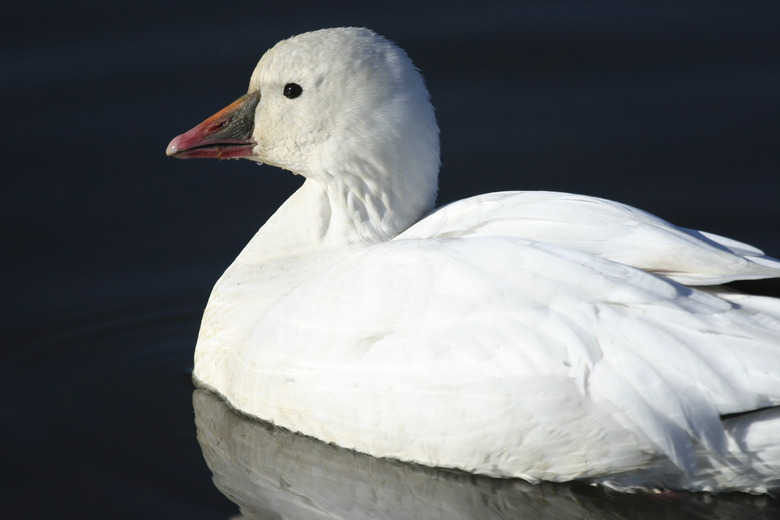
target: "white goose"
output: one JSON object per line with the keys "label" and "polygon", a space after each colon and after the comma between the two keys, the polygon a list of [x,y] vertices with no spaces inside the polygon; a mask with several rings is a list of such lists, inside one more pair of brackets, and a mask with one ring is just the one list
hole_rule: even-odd
{"label": "white goose", "polygon": [[730,280],[780,277],[780,263],[751,246],[710,234],[679,228],[640,210],[598,198],[547,192],[491,193],[460,201],[433,212],[439,164],[438,128],[423,80],[403,51],[367,29],[343,28],[309,32],[278,43],[261,58],[244,97],[171,142],[166,153],[178,157],[246,158],[291,170],[307,179],[263,226],[216,284],[206,309],[195,352],[195,382],[217,392],[241,412],[308,435],[369,454],[502,477],[558,481],[577,479],[618,487],[764,492],[780,483],[780,300],[730,293],[716,286]]}

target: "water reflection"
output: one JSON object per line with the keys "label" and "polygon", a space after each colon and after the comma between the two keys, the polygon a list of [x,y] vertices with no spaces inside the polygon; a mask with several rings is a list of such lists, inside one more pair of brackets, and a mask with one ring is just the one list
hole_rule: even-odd
{"label": "water reflection", "polygon": [[198,440],[218,490],[239,506],[242,519],[368,519],[478,519],[499,518],[528,519],[600,519],[715,518],[777,518],[780,506],[776,500],[740,494],[717,496],[690,493],[654,494],[620,494],[585,485],[532,485],[520,480],[501,480],[421,467],[395,461],[379,459],[350,451],[240,416],[227,407],[221,399],[204,390],[196,390],[193,395]]}

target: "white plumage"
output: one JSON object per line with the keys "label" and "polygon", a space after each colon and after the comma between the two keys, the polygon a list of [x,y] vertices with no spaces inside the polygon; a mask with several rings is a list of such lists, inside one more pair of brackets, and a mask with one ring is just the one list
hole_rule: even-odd
{"label": "white plumage", "polygon": [[279,43],[260,60],[245,97],[170,143],[168,154],[186,157],[244,157],[286,168],[306,177],[305,183],[264,225],[215,286],[205,313],[195,355],[195,379],[243,412],[287,428],[366,453],[495,476],[558,481],[581,479],[618,487],[657,487],[763,492],[780,481],[780,389],[780,300],[732,293],[719,285],[733,280],[780,277],[780,263],[751,246],[711,234],[679,228],[640,210],[598,198],[547,192],[489,193],[454,203],[423,217],[434,205],[438,168],[438,131],[423,81],[402,50],[366,29],[345,28],[306,33]]}

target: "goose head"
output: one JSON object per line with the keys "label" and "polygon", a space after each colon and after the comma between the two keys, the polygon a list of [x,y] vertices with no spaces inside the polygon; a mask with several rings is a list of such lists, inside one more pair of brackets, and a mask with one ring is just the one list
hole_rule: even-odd
{"label": "goose head", "polygon": [[439,163],[438,129],[428,93],[421,76],[403,50],[367,29],[355,28],[337,28],[304,33],[278,43],[261,58],[251,78],[247,94],[191,130],[173,139],[166,150],[168,155],[181,158],[245,158],[290,170],[321,186],[334,210],[350,213],[357,226],[364,224],[377,235],[394,235],[412,224],[433,207],[435,201]]}

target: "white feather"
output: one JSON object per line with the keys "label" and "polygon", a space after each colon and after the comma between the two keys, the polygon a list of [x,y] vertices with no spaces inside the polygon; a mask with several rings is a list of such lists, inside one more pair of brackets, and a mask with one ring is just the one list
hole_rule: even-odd
{"label": "white feather", "polygon": [[[779,421],[760,411],[723,421],[724,416],[780,405],[780,305],[777,300],[747,297],[716,287],[705,291],[690,287],[780,275],[780,262],[747,245],[715,235],[679,228],[630,206],[585,196],[540,192],[493,193],[456,202],[422,218],[433,206],[438,166],[438,131],[422,80],[402,50],[365,29],[333,29],[304,34],[281,43],[264,56],[251,79],[250,92],[260,92],[255,121],[255,159],[296,171],[308,180],[261,229],[215,286],[205,314],[195,356],[195,379],[246,413],[317,438],[371,454],[498,476],[557,481],[581,479],[620,488],[661,486],[690,489],[766,491],[780,472],[780,451],[771,431]],[[304,88],[299,99],[283,99],[282,87],[293,80]]]}

